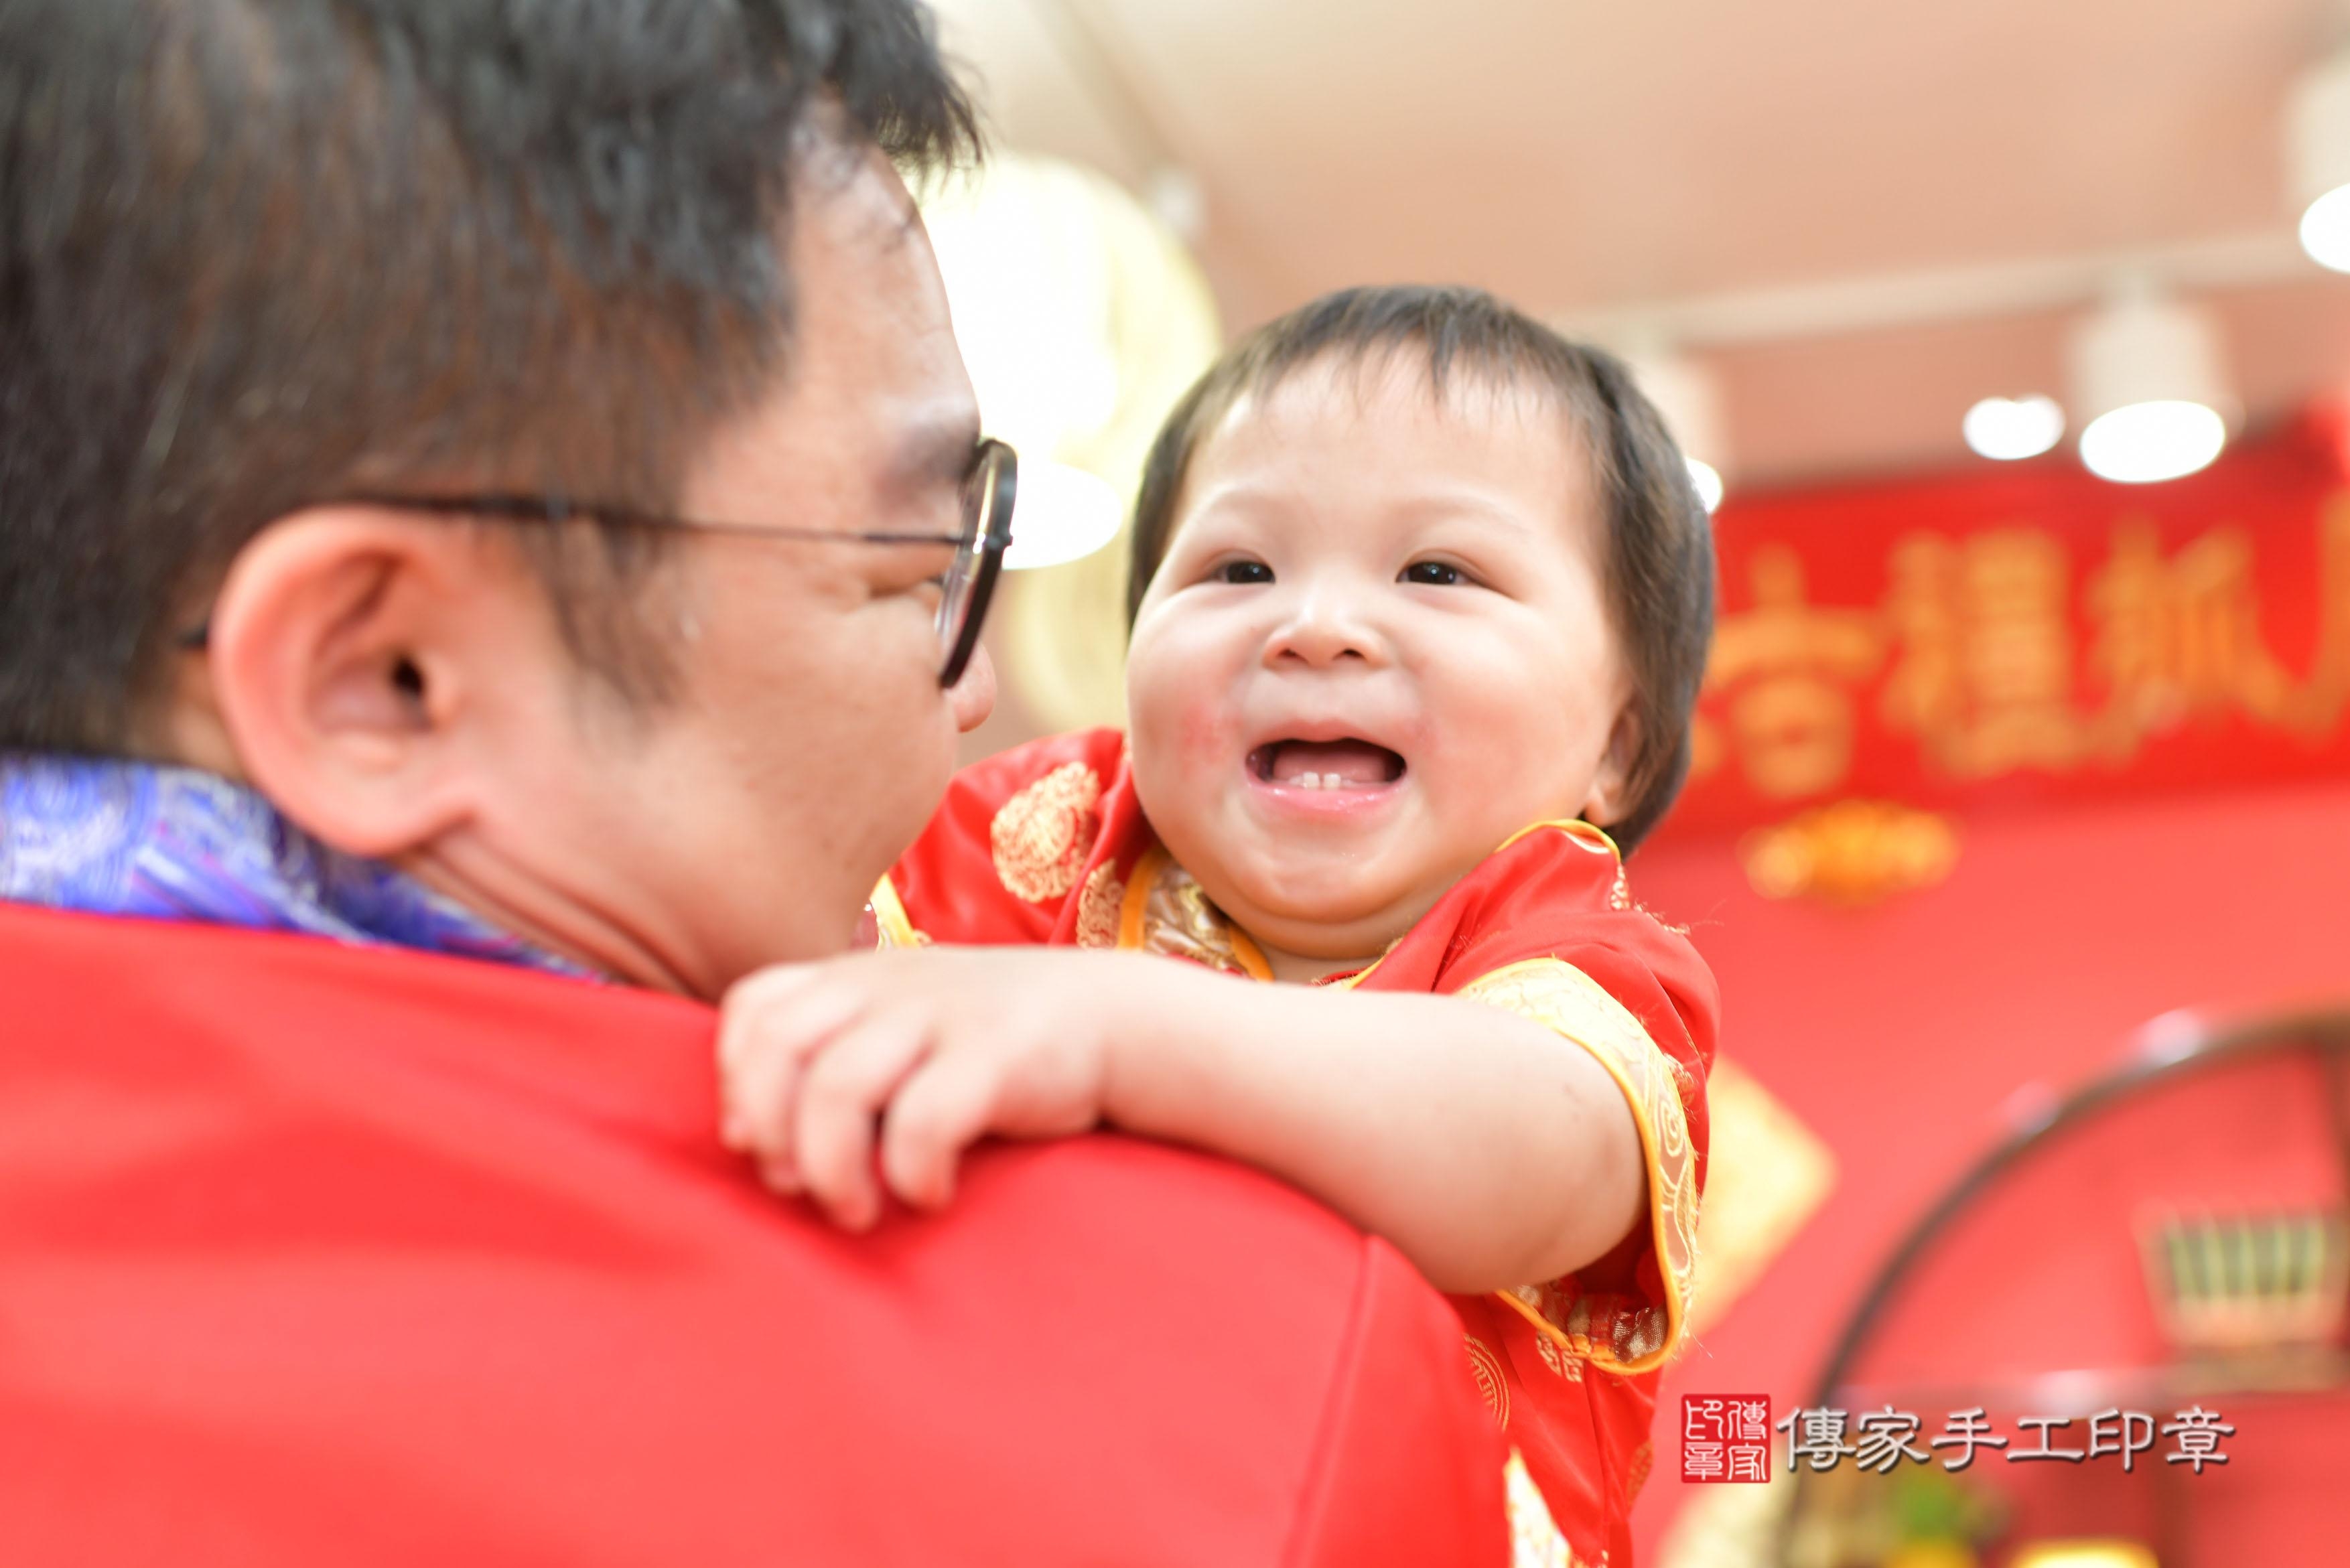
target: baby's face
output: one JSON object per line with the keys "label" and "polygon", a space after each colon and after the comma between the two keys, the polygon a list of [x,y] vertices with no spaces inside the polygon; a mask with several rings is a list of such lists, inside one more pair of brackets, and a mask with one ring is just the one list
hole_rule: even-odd
{"label": "baby's face", "polygon": [[1534,821],[1580,815],[1603,824],[1619,815],[1633,739],[1624,720],[1630,688],[1603,596],[1603,530],[1582,444],[1554,400],[1531,389],[1495,388],[1461,373],[1440,400],[1418,358],[1403,354],[1388,364],[1310,366],[1237,409],[1194,455],[1167,555],[1136,618],[1128,676],[1133,772],[1142,805],[1170,851],[1226,913],[1266,946],[1310,959],[1374,956],[1511,835]]}

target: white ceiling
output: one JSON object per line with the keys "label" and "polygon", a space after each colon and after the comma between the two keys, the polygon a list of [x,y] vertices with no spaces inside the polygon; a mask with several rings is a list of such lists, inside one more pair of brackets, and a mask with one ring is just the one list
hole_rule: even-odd
{"label": "white ceiling", "polygon": [[[1757,292],[1952,272],[1951,298],[1966,294],[1968,270],[2272,238],[2286,265],[2202,294],[2220,312],[2247,413],[2259,423],[2350,375],[2350,280],[2291,264],[2280,122],[2291,81],[2350,30],[2339,0],[941,0],[944,40],[972,69],[1000,143],[1090,161],[1140,192],[1160,168],[1180,168],[1206,197],[1199,249],[1233,328],[1345,284],[1406,279],[1482,283],[1536,313],[1584,321],[1643,314],[1720,320]],[[1697,345],[1723,375],[1735,463],[1747,483],[1964,459],[1958,415],[1986,393],[2062,389],[2062,336],[2075,309],[2046,301],[2025,314],[1854,330],[1816,324],[1788,338],[1722,334]]]}

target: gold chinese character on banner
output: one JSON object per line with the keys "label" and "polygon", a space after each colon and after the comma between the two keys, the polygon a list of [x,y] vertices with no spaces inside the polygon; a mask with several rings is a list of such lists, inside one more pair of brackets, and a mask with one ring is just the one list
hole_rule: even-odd
{"label": "gold chinese character on banner", "polygon": [[2350,510],[2338,499],[2321,524],[2321,644],[2308,680],[2297,683],[2262,635],[2252,542],[2241,527],[2212,528],[2166,556],[2151,524],[2137,520],[2118,527],[2107,562],[2091,577],[2086,604],[2096,632],[2090,660],[2107,694],[2098,728],[2101,748],[2114,756],[2128,756],[2146,735],[2164,733],[2194,718],[2232,711],[2313,738],[2333,731],[2350,685]]}
{"label": "gold chinese character on banner", "polygon": [[1889,729],[1918,735],[1929,759],[1942,770],[1964,777],[1984,777],[2024,766],[2063,768],[2074,764],[2085,749],[2086,732],[2073,707],[2074,653],[2070,602],[2070,566],[2061,544],[2043,532],[2017,528],[1991,531],[1959,540],[1918,534],[1898,542],[1890,556],[1886,618],[1899,653],[1880,695],[1880,713]]}
{"label": "gold chinese character on banner", "polygon": [[[1817,607],[1807,602],[1802,565],[1793,549],[1775,544],[1757,550],[1750,566],[1752,607],[1721,619],[1705,680],[1707,691],[1725,692],[1731,739],[1742,768],[1758,793],[1778,798],[1796,798],[1835,787],[1849,773],[1858,720],[1855,687],[1875,674],[1884,655],[1875,617],[1866,611]],[[1700,772],[1718,763],[1723,742],[1709,723],[1701,723],[1696,736]]]}
{"label": "gold chinese character on banner", "polygon": [[2262,641],[2249,539],[2238,528],[2211,529],[2166,559],[2150,523],[2133,522],[2117,529],[2109,557],[2089,584],[2088,607],[2098,630],[2091,661],[2110,692],[2108,711],[2135,732],[2169,728],[2188,714],[2241,704],[2251,711],[2272,717],[2280,711],[2292,682]]}
{"label": "gold chinese character on banner", "polygon": [[2012,525],[1959,536],[1920,531],[1898,538],[1887,555],[1884,597],[1871,607],[1812,603],[1800,556],[1786,544],[1762,545],[1750,557],[1751,606],[1721,618],[1703,688],[1708,701],[1693,730],[1693,776],[1734,764],[1760,796],[1789,801],[1829,794],[1849,784],[1868,708],[1888,733],[1913,737],[1929,771],[1955,780],[2126,763],[2145,744],[2199,720],[2236,718],[2315,742],[2335,734],[2350,704],[2350,492],[2331,498],[2319,516],[2315,649],[2303,676],[2274,653],[2265,631],[2253,535],[2240,524],[2215,525],[2167,550],[2152,523],[2132,518],[2115,527],[2105,558],[2077,576],[2064,539],[2045,530]]}

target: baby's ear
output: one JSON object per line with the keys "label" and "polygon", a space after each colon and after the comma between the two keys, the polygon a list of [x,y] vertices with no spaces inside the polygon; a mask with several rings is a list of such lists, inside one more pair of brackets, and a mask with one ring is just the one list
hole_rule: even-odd
{"label": "baby's ear", "polygon": [[1583,819],[1604,828],[1622,820],[1631,811],[1630,783],[1640,751],[1641,724],[1631,704],[1627,703],[1618,714],[1610,731],[1607,748],[1602,756],[1583,810]]}

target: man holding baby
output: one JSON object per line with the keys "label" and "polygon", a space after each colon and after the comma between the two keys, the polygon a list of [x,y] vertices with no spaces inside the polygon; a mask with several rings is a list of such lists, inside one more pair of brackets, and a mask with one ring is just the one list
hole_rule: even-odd
{"label": "man holding baby", "polygon": [[983,437],[926,239],[896,171],[968,152],[973,125],[917,9],[895,0],[504,4],[475,0],[0,0],[0,1534],[35,1561],[114,1563],[836,1561],[1495,1562],[1503,1552],[1503,1443],[1460,1377],[1458,1324],[1400,1260],[1295,1195],[1233,1168],[1112,1139],[994,1155],[949,1216],[849,1239],[767,1199],[714,1137],[708,1002],[760,965],[841,951],[878,877],[923,826],[993,692],[977,630],[1016,508],[1016,459]]}

